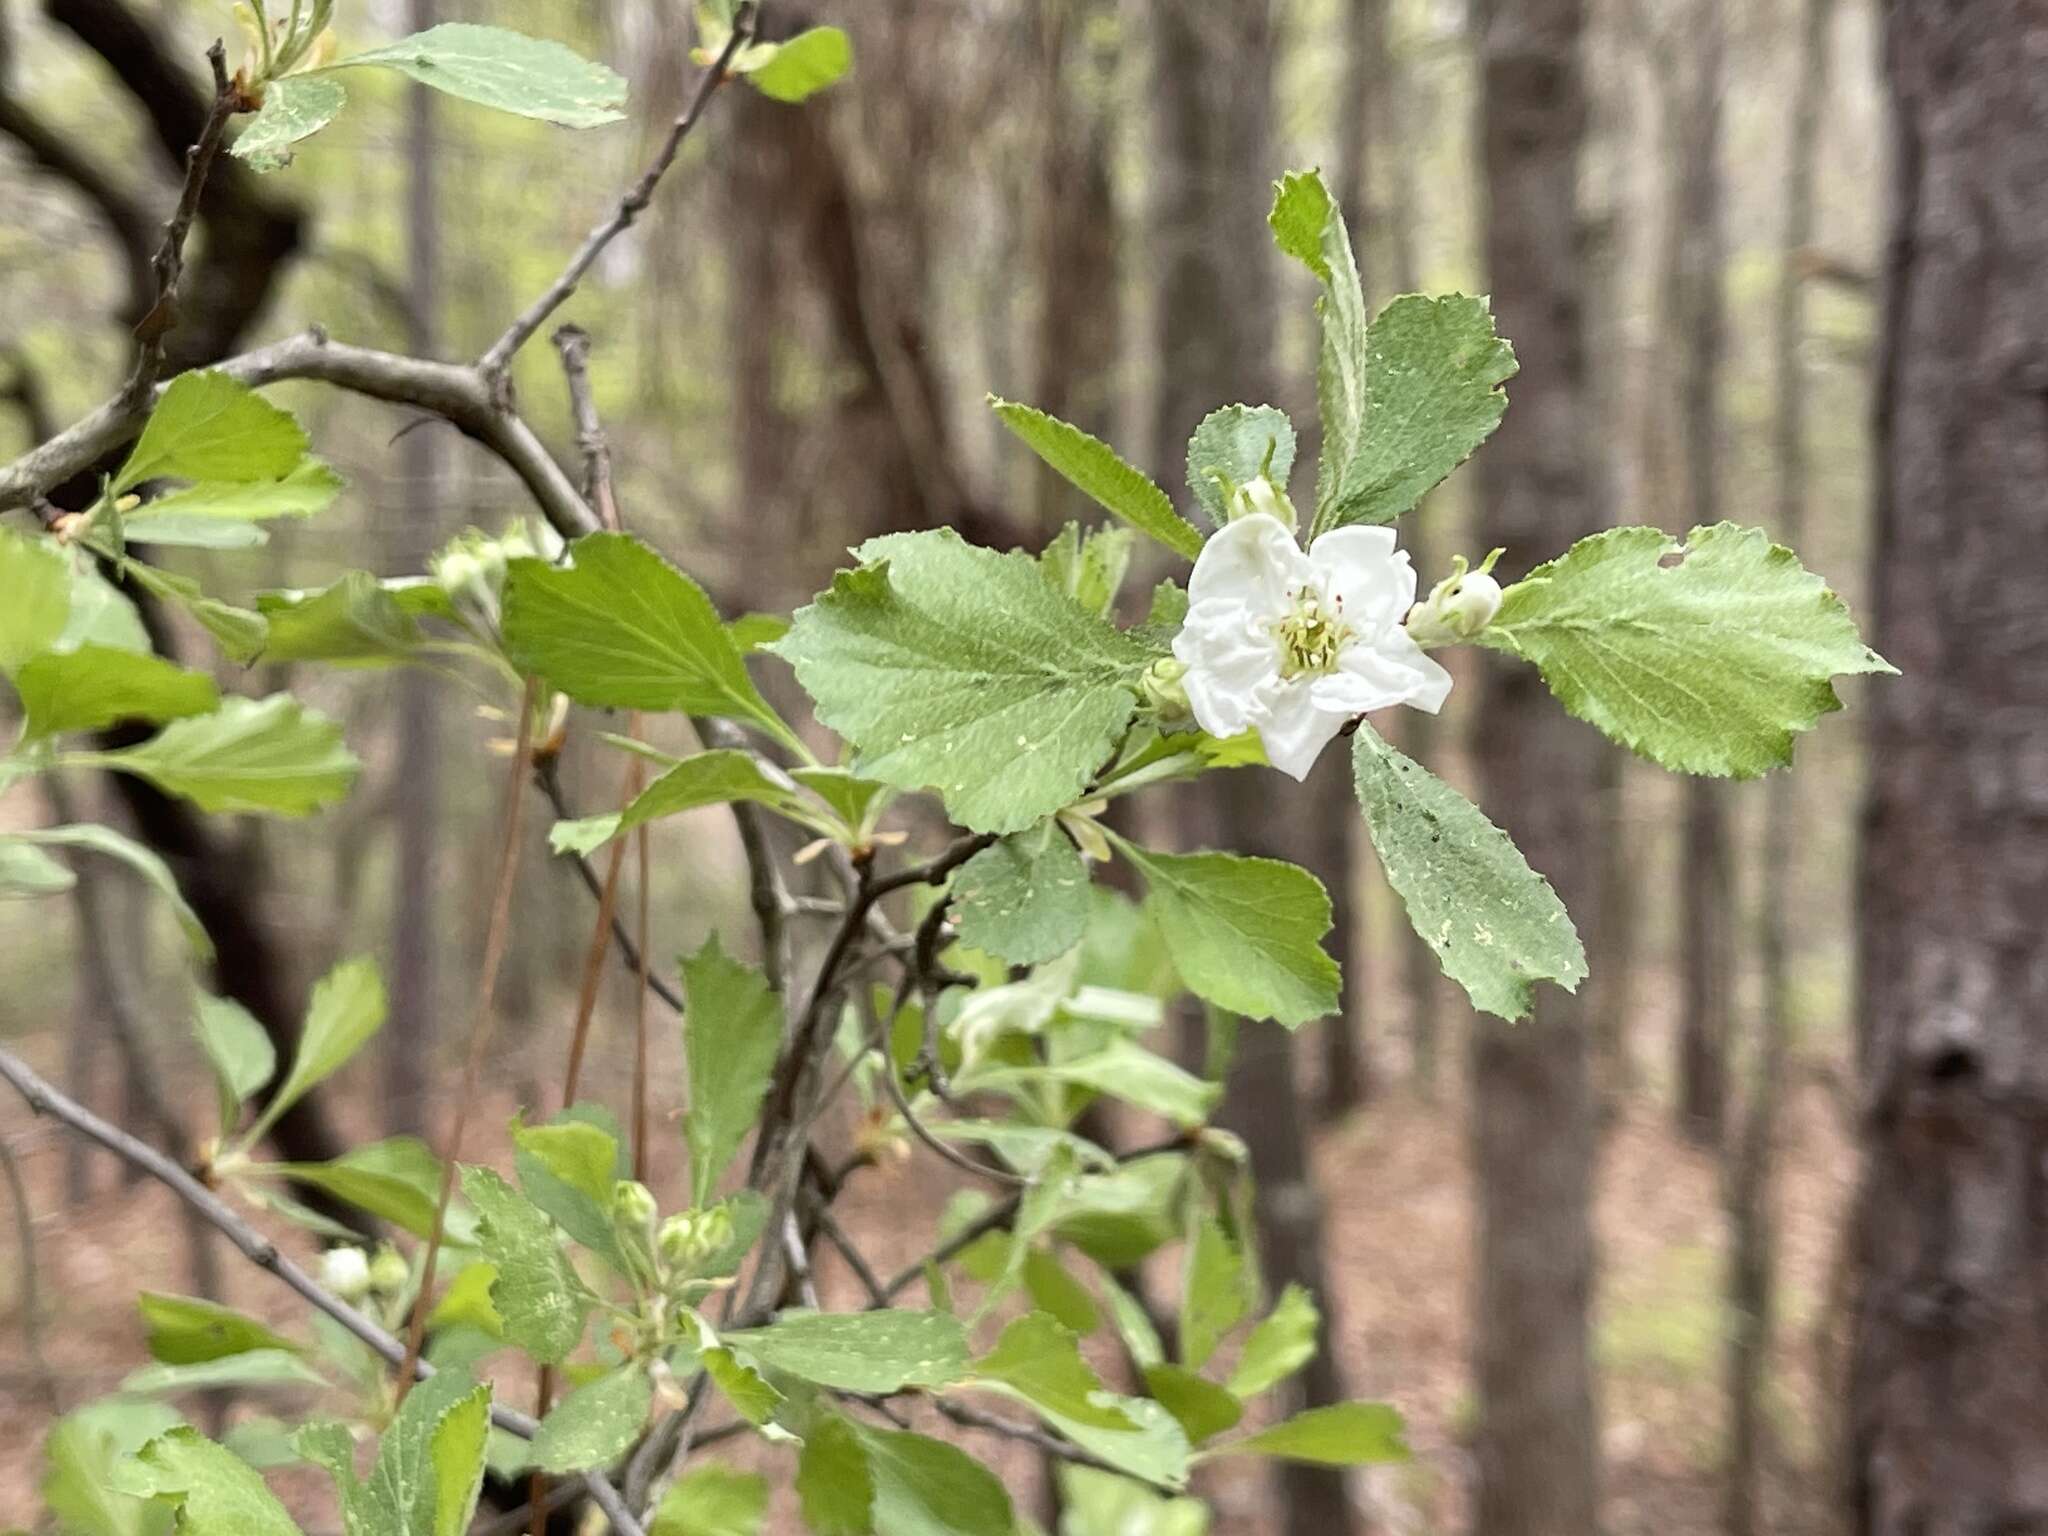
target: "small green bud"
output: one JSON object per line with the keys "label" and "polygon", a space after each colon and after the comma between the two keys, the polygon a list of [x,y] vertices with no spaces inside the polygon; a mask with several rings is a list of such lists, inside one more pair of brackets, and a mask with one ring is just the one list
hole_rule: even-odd
{"label": "small green bud", "polygon": [[1188,665],[1171,656],[1161,658],[1150,665],[1142,675],[1140,684],[1144,702],[1157,712],[1162,730],[1192,722],[1192,711],[1183,683]]}
{"label": "small green bud", "polygon": [[650,1232],[659,1214],[656,1199],[645,1185],[635,1180],[620,1180],[615,1183],[612,1200],[612,1212],[615,1225],[622,1230]]}
{"label": "small green bud", "polygon": [[699,1224],[699,1234],[706,1256],[730,1245],[734,1237],[734,1227],[730,1211],[725,1205],[719,1205],[701,1213]]}
{"label": "small green bud", "polygon": [[1227,520],[1234,521],[1250,515],[1269,515],[1279,520],[1292,532],[1299,528],[1298,514],[1286,492],[1275,485],[1262,473],[1236,489],[1230,499],[1227,510]]}
{"label": "small green bud", "polygon": [[403,1290],[410,1277],[410,1268],[404,1257],[388,1244],[381,1245],[369,1263],[369,1279],[372,1290],[386,1294],[395,1294]]}
{"label": "small green bud", "polygon": [[367,1256],[360,1247],[344,1246],[327,1250],[321,1257],[320,1272],[322,1286],[341,1299],[353,1303],[363,1299],[373,1287],[372,1271]]}
{"label": "small green bud", "polygon": [[697,1212],[675,1213],[662,1223],[656,1239],[656,1248],[663,1262],[674,1269],[689,1269],[708,1249],[700,1229]]}

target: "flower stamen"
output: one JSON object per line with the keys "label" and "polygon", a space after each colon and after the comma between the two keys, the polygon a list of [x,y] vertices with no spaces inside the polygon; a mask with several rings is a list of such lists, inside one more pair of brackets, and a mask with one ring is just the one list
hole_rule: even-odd
{"label": "flower stamen", "polygon": [[1285,678],[1326,675],[1336,670],[1341,650],[1355,637],[1352,627],[1342,619],[1341,601],[1333,607],[1325,607],[1321,594],[1311,587],[1303,587],[1294,593],[1294,610],[1276,623],[1275,632],[1281,651],[1281,675]]}

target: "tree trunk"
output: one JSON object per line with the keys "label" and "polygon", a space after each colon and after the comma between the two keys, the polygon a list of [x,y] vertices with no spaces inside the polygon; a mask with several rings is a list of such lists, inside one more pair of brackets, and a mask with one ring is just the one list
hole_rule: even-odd
{"label": "tree trunk", "polygon": [[2048,550],[2048,206],[2041,189],[2048,158],[2048,5],[2041,0],[1894,0],[1885,19],[1894,183],[1876,416],[1875,643],[1903,675],[1875,683],[1859,919],[1860,1058],[1865,1156],[1858,1228],[1860,1284],[1854,1329],[1849,1460],[1854,1526],[1870,1536],[1958,1536],[2048,1529],[2048,1274],[2040,1234],[2048,1190],[2048,967],[2042,966],[2041,917],[2048,901],[2048,631],[2040,591]]}
{"label": "tree trunk", "polygon": [[[1764,993],[1747,1103],[1729,1176],[1728,1201],[1732,1225],[1726,1370],[1729,1401],[1728,1474],[1725,1521],[1729,1536],[1755,1536],[1761,1528],[1760,1495],[1767,1440],[1763,1396],[1774,1326],[1775,1215],[1772,1207],[1774,1148],[1781,1088],[1791,1046],[1788,891],[1799,829],[1792,776],[1780,772],[1769,785],[1762,857],[1762,902],[1759,943]],[[1817,148],[1826,95],[1829,32],[1834,0],[1806,0],[1801,12],[1773,337],[1774,411],[1773,451],[1778,479],[1778,538],[1796,550],[1804,534],[1807,469],[1804,437],[1806,392],[1801,366],[1805,299],[1798,254],[1812,241]]]}
{"label": "tree trunk", "polygon": [[[1322,1118],[1333,1122],[1355,1111],[1369,1099],[1373,1084],[1364,1020],[1356,1016],[1366,992],[1367,949],[1355,907],[1351,846],[1357,830],[1348,771],[1327,761],[1312,775],[1302,816],[1309,826],[1320,830],[1321,851],[1317,863],[1343,884],[1341,889],[1328,878],[1339,926],[1333,936],[1336,957],[1344,970],[1347,1006],[1322,1025],[1322,1082],[1318,1108]],[[1377,100],[1384,81],[1385,0],[1348,0],[1344,8],[1345,75],[1340,105],[1337,186],[1365,291],[1372,294],[1368,245],[1371,229],[1370,171]]]}
{"label": "tree trunk", "polygon": [[[1688,521],[1695,527],[1719,521],[1720,379],[1725,340],[1723,197],[1719,163],[1725,42],[1720,0],[1696,0],[1687,37],[1692,90],[1678,148],[1677,240],[1679,289],[1681,433]],[[1681,1132],[1701,1146],[1719,1145],[1726,1118],[1728,1044],[1732,1028],[1734,960],[1733,889],[1725,792],[1712,780],[1692,779],[1685,786],[1679,937],[1681,1000],[1676,1068],[1676,1107]]]}
{"label": "tree trunk", "polygon": [[[1206,413],[1225,403],[1271,399],[1276,296],[1273,256],[1262,225],[1274,176],[1271,69],[1276,36],[1270,0],[1156,0],[1152,7],[1159,139],[1153,177],[1160,375],[1152,458],[1163,484],[1180,480],[1188,436]],[[1319,1203],[1309,1164],[1290,1035],[1271,1023],[1243,1023],[1222,1120],[1245,1139],[1258,1185],[1259,1238],[1265,1273],[1275,1287],[1294,1280],[1311,1289],[1325,1309],[1325,1338],[1341,1334],[1324,1274]],[[1314,789],[1275,815],[1275,795],[1294,788],[1255,768],[1212,776],[1206,809],[1225,847],[1317,865],[1328,844],[1311,824]],[[1267,1528],[1294,1536],[1343,1536],[1355,1526],[1343,1475],[1334,1469],[1282,1464],[1271,1473],[1281,1513]],[[1311,1405],[1342,1398],[1334,1355],[1325,1349],[1296,1387]],[[1345,894],[1343,870],[1317,869],[1338,899]],[[1336,931],[1341,940],[1350,923],[1340,907]]]}
{"label": "tree trunk", "polygon": [[[438,1013],[435,994],[440,938],[435,908],[440,824],[439,680],[424,670],[406,669],[396,681],[398,714],[392,825],[397,842],[392,920],[391,1027],[384,1032],[385,1119],[390,1132],[419,1132],[424,1124],[424,1088],[431,1079]],[[408,346],[414,356],[437,356],[439,228],[435,91],[416,83],[408,89]],[[393,550],[404,571],[419,571],[434,548],[439,520],[438,433],[430,429],[410,432],[402,439],[403,516]],[[416,33],[437,21],[438,0],[408,0],[408,26]]]}
{"label": "tree trunk", "polygon": [[[1587,1033],[1581,1004],[1555,987],[1538,987],[1533,1020],[1512,1026],[1482,1015],[1474,1028],[1471,1120],[1478,1209],[1475,1337],[1477,1536],[1586,1536],[1597,1527],[1597,1425],[1587,1323],[1595,1270],[1589,1212],[1595,1139]],[[1485,254],[1501,333],[1513,339],[1522,364],[1504,425],[1476,461],[1480,548],[1504,544],[1525,565],[1600,527],[1604,520],[1591,473],[1577,172],[1584,127],[1581,0],[1479,0],[1474,9],[1483,74],[1480,102]],[[1564,715],[1531,668],[1489,660],[1481,669],[1479,769],[1488,809],[1553,883],[1583,931],[1598,932],[1600,884],[1589,844],[1603,757],[1598,737]]]}

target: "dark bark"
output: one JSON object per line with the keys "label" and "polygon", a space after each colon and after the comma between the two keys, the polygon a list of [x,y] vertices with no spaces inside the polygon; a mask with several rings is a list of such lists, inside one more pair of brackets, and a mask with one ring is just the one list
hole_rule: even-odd
{"label": "dark bark", "polygon": [[[1598,1529],[1597,1426],[1587,1321],[1595,1274],[1590,1209],[1595,1129],[1584,1006],[1555,987],[1538,986],[1533,1019],[1513,1026],[1482,1015],[1474,1026],[1471,1130],[1478,1210],[1475,1367],[1477,1394],[1475,1531],[1481,1536],[1583,1536]],[[1585,116],[1581,53],[1584,17],[1580,0],[1480,1],[1474,8],[1482,67],[1480,105],[1485,251],[1500,332],[1513,339],[1522,364],[1504,425],[1476,460],[1480,548],[1504,544],[1521,567],[1595,530],[1604,522],[1591,466],[1583,268],[1575,195]],[[1491,660],[1482,667],[1477,753],[1486,807],[1558,890],[1582,932],[1598,932],[1601,890],[1589,840],[1603,762],[1599,738],[1558,709],[1532,668]]]}
{"label": "dark bark", "polygon": [[2048,968],[2041,964],[2041,915],[2048,905],[2048,636],[2040,585],[2048,554],[2048,199],[2047,5],[2041,0],[1896,0],[1887,10],[1885,48],[1894,183],[1876,410],[1875,643],[1903,675],[1874,682],[1859,921],[1859,1044],[1865,1157],[1857,1234],[1861,1278],[1853,1334],[1849,1495],[1855,1530],[1873,1536],[1985,1536],[2048,1529],[2048,1269],[2042,1239],[2048,1202]]}
{"label": "dark bark", "polygon": [[[1273,13],[1266,0],[1160,0],[1150,11],[1155,51],[1158,148],[1153,160],[1160,379],[1152,458],[1162,484],[1182,479],[1186,440],[1204,414],[1226,402],[1272,399],[1272,351],[1277,298],[1273,255],[1262,229],[1274,175],[1272,111]],[[1245,1139],[1260,1192],[1256,1205],[1263,1270],[1273,1285],[1301,1282],[1324,1304],[1326,1339],[1341,1332],[1324,1276],[1320,1205],[1309,1163],[1301,1101],[1294,1079],[1293,1037],[1272,1023],[1242,1022],[1222,1120]],[[1318,788],[1297,788],[1264,769],[1216,775],[1206,788],[1204,810],[1224,847],[1317,865],[1328,841],[1316,823],[1326,799]],[[1297,1536],[1341,1536],[1355,1526],[1343,1475],[1330,1469],[1289,1465],[1272,1472],[1280,1513],[1272,1528]],[[1343,1394],[1333,1351],[1323,1350],[1296,1386],[1302,1402],[1338,1401]],[[1343,870],[1317,869],[1338,898],[1346,893]],[[1339,915],[1337,935],[1346,933],[1350,918]],[[1340,828],[1357,813],[1346,806]]]}
{"label": "dark bark", "polygon": [[[1800,831],[1792,776],[1782,773],[1770,783],[1765,814],[1759,947],[1763,997],[1746,1105],[1729,1173],[1727,1196],[1732,1230],[1729,1278],[1729,1326],[1726,1361],[1729,1425],[1725,1524],[1730,1536],[1753,1536],[1762,1528],[1760,1501],[1769,1441],[1763,1401],[1775,1323],[1774,1141],[1792,1034],[1788,896]],[[1806,0],[1801,9],[1773,330],[1774,456],[1778,485],[1777,538],[1796,550],[1804,537],[1807,486],[1805,431],[1807,393],[1801,363],[1805,314],[1803,276],[1797,255],[1812,241],[1818,142],[1827,92],[1828,47],[1834,0]]]}
{"label": "dark bark", "polygon": [[[1687,517],[1692,526],[1710,525],[1720,519],[1719,447],[1721,362],[1725,348],[1723,195],[1720,168],[1724,35],[1721,0],[1695,0],[1685,53],[1690,86],[1683,129],[1677,138],[1677,254],[1681,444]],[[1733,887],[1726,797],[1721,785],[1696,778],[1685,785],[1684,827],[1680,866],[1680,1014],[1677,1033],[1676,1108],[1681,1133],[1702,1146],[1719,1145],[1726,1120],[1727,1058],[1732,1025],[1734,962]]]}
{"label": "dark bark", "polygon": [[[420,1132],[437,1033],[436,985],[441,938],[437,921],[436,880],[440,834],[440,710],[437,705],[438,678],[409,668],[397,680],[397,735],[391,827],[396,841],[391,936],[391,1025],[385,1033],[383,1062],[387,1127],[393,1132]],[[419,357],[438,356],[440,226],[437,167],[436,92],[416,83],[407,91],[407,350]],[[436,545],[439,516],[440,433],[432,428],[408,432],[400,443],[404,515],[397,529],[393,554],[401,571],[420,571]],[[438,20],[438,0],[408,0],[408,27],[422,32]]]}

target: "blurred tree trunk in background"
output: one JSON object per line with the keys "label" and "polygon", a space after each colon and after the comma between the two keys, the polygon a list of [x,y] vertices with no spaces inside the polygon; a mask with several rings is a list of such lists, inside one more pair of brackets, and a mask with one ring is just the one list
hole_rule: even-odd
{"label": "blurred tree trunk in background", "polygon": [[[1597,1530],[1597,1424],[1588,1332],[1594,1273],[1590,1210],[1595,1130],[1584,1007],[1557,987],[1538,986],[1533,1020],[1515,1025],[1481,1015],[1474,1024],[1471,1135],[1478,1210],[1475,1339],[1477,1536],[1584,1536]],[[1582,76],[1582,0],[1476,0],[1473,11],[1482,68],[1480,121],[1486,265],[1500,332],[1514,340],[1521,367],[1505,422],[1476,464],[1480,549],[1502,544],[1522,554],[1560,550],[1603,524],[1592,468],[1577,177],[1586,113]],[[1603,769],[1599,739],[1556,707],[1533,668],[1488,660],[1483,666],[1476,750],[1487,808],[1554,885],[1583,932],[1598,932],[1602,917],[1591,830]]]}
{"label": "blurred tree trunk in background", "polygon": [[[1709,526],[1721,518],[1719,465],[1721,364],[1725,348],[1723,198],[1720,163],[1725,28],[1721,0],[1694,0],[1684,41],[1685,114],[1677,141],[1677,255],[1681,438],[1687,525]],[[1734,892],[1726,791],[1710,778],[1685,780],[1677,951],[1681,982],[1675,1073],[1677,1117],[1681,1133],[1702,1146],[1720,1145],[1726,1120],[1727,1062],[1735,986]]]}
{"label": "blurred tree trunk in background", "polygon": [[[1367,995],[1368,937],[1358,917],[1355,845],[1363,834],[1346,775],[1325,767],[1312,777],[1310,802],[1303,811],[1314,818],[1326,847],[1324,877],[1336,908],[1338,960],[1345,973],[1345,1007],[1322,1027],[1323,1066],[1318,1109],[1326,1120],[1338,1120],[1363,1105],[1372,1091],[1371,1061],[1365,1038],[1368,1021],[1360,1017]],[[1375,221],[1371,188],[1374,129],[1380,118],[1378,101],[1385,84],[1386,0],[1347,0],[1343,8],[1344,75],[1338,106],[1338,149],[1336,188],[1369,302],[1374,290],[1370,245]]]}
{"label": "blurred tree trunk in background", "polygon": [[[392,828],[396,844],[391,939],[391,1026],[384,1035],[384,1111],[389,1132],[416,1132],[423,1126],[425,1085],[431,1081],[437,1032],[436,983],[441,936],[437,919],[437,850],[440,833],[440,679],[424,669],[404,668],[396,679],[397,719]],[[437,186],[436,92],[415,82],[407,89],[407,345],[413,356],[438,357],[440,215]],[[402,512],[390,548],[395,571],[420,571],[436,546],[439,522],[438,425],[428,424],[401,439]],[[423,31],[437,22],[438,0],[408,0],[408,30]]]}
{"label": "blurred tree trunk in background", "polygon": [[[1104,0],[1047,0],[1032,12],[1041,68],[1043,159],[1031,215],[1037,219],[1038,275],[1037,373],[1031,403],[1101,438],[1113,439],[1120,372],[1118,220],[1111,169],[1114,129],[1112,59],[1104,57],[1103,30],[1113,26],[1113,7]],[[1070,518],[1097,519],[1095,505],[1048,467],[1033,466],[1035,530],[1048,537]]]}
{"label": "blurred tree trunk in background", "polygon": [[[1155,330],[1161,367],[1152,459],[1162,484],[1182,481],[1186,440],[1203,415],[1225,403],[1271,399],[1277,298],[1270,242],[1229,232],[1261,229],[1275,172],[1271,75],[1275,30],[1270,0],[1156,0],[1148,9],[1154,32],[1158,145],[1154,158]],[[1246,1141],[1259,1185],[1256,1209],[1264,1273],[1275,1290],[1292,1280],[1308,1287],[1325,1308],[1324,1338],[1340,1337],[1334,1296],[1324,1281],[1321,1202],[1313,1181],[1294,1070],[1293,1036],[1277,1024],[1244,1022],[1238,1029],[1236,1057],[1220,1119]],[[1213,775],[1203,796],[1222,847],[1308,863],[1341,898],[1345,871],[1328,868],[1329,840],[1317,823],[1333,776],[1341,792],[1344,753],[1332,750],[1306,788],[1298,790],[1261,768]],[[1343,1475],[1334,1469],[1284,1464],[1271,1474],[1283,1513],[1273,1528],[1297,1536],[1341,1536],[1355,1526]],[[1311,1405],[1341,1400],[1343,1393],[1333,1350],[1320,1350],[1298,1381],[1301,1400]],[[1339,961],[1349,919],[1340,905],[1336,932]],[[1340,826],[1357,813],[1346,804]]]}
{"label": "blurred tree trunk in background", "polygon": [[1853,1347],[1849,1465],[1854,1529],[1869,1536],[1936,1536],[2041,1530],[2048,1521],[2048,1273],[2041,1238],[2048,1149],[2048,981],[2040,928],[2048,903],[2048,633],[2041,587],[2048,557],[2048,101],[2048,5],[2041,0],[1894,0],[1885,19],[1894,184],[1876,415],[1875,644],[1903,674],[1872,687],[1871,768],[1860,892],[1860,1051],[1865,1159],[1857,1236],[1861,1268]]}
{"label": "blurred tree trunk in background", "polygon": [[[1760,1501],[1768,1436],[1764,1398],[1774,1325],[1775,1215],[1773,1177],[1782,1080],[1789,1064],[1793,981],[1789,964],[1789,890],[1800,840],[1794,778],[1782,770],[1768,784],[1763,837],[1759,947],[1764,986],[1758,1036],[1750,1064],[1747,1100],[1729,1171],[1727,1197],[1732,1227],[1726,1371],[1729,1402],[1728,1477],[1725,1523],[1730,1536],[1754,1536],[1762,1529]],[[1818,143],[1827,96],[1829,35],[1835,0],[1807,0],[1801,5],[1772,337],[1773,445],[1778,497],[1777,539],[1796,550],[1804,544],[1808,471],[1805,436],[1807,388],[1802,369],[1805,314],[1802,251],[1813,241]]]}

